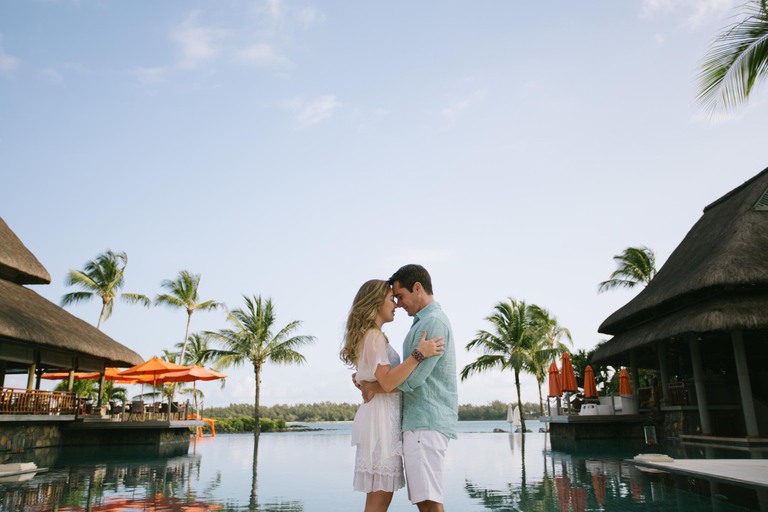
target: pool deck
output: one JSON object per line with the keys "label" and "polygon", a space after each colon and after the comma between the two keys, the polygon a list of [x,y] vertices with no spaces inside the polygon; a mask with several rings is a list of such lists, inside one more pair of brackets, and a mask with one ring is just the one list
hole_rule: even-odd
{"label": "pool deck", "polygon": [[768,489],[768,460],[762,459],[677,459],[672,462],[650,462],[628,459],[626,462],[637,466],[659,470],[736,485],[749,487],[764,490]]}

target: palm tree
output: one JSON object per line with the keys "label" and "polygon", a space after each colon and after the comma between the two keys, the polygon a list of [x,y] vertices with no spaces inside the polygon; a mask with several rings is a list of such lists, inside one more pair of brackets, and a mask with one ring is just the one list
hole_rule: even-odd
{"label": "palm tree", "polygon": [[649,284],[656,274],[655,259],[655,255],[652,250],[644,246],[640,247],[628,247],[619,255],[612,257],[617,263],[618,268],[612,273],[609,280],[600,283],[598,293],[617,288],[631,288],[641,283],[645,285]]}
{"label": "palm tree", "polygon": [[[114,299],[125,284],[124,274],[127,263],[127,256],[125,252],[117,253],[107,250],[106,252],[97,256],[95,260],[87,262],[82,270],[78,271],[70,269],[65,282],[65,286],[78,286],[86,290],[65,294],[61,300],[61,307],[89,301],[95,296],[102,298],[102,308],[97,325],[97,329],[101,328],[102,323],[112,315]],[[144,295],[131,293],[124,293],[119,296],[123,301],[133,304],[140,303],[147,307],[151,304],[150,299]]]}
{"label": "palm tree", "polygon": [[716,38],[705,57],[699,77],[699,90],[697,101],[711,113],[720,110],[727,112],[746,102],[755,85],[768,74],[768,10],[765,0],[749,0],[743,9],[745,18],[729,27]]}
{"label": "palm tree", "polygon": [[273,302],[268,298],[265,303],[260,296],[251,298],[244,296],[245,308],[238,308],[227,315],[227,319],[232,325],[233,329],[224,329],[214,333],[208,333],[223,346],[223,350],[214,350],[214,355],[217,359],[216,369],[220,370],[232,366],[239,366],[249,361],[253,365],[255,381],[254,417],[255,421],[254,435],[258,436],[260,432],[259,419],[260,387],[260,377],[263,366],[267,361],[278,364],[303,364],[306,358],[296,350],[315,341],[313,336],[290,336],[300,325],[301,321],[292,321],[275,333],[275,316]]}
{"label": "palm tree", "polygon": [[188,270],[183,270],[179,274],[176,280],[165,280],[161,282],[161,287],[166,289],[171,293],[158,295],[155,299],[155,305],[163,305],[178,308],[186,309],[188,316],[186,331],[179,358],[180,362],[184,360],[186,348],[189,337],[189,332],[192,314],[197,310],[208,311],[226,307],[224,304],[212,300],[200,302],[198,291],[201,278],[201,274],[191,274]]}
{"label": "palm tree", "polygon": [[[182,362],[185,366],[198,366],[202,367],[214,358],[214,351],[208,347],[210,336],[205,334],[201,335],[197,333],[192,333],[188,339],[188,349]],[[198,397],[204,397],[202,391],[196,389],[196,382],[193,381],[193,390],[181,390],[181,393],[188,394],[192,394],[194,402],[195,413],[199,415],[198,402]],[[178,342],[175,347],[182,350],[183,344]],[[225,379],[222,379],[221,386],[225,386]]]}
{"label": "palm tree", "polygon": [[550,314],[550,312],[542,308],[538,308],[534,313],[534,319],[539,328],[541,336],[539,340],[539,345],[534,350],[531,367],[531,371],[536,377],[538,385],[539,395],[540,412],[543,416],[543,398],[541,390],[543,384],[548,375],[549,364],[564,352],[568,351],[567,342],[572,346],[573,342],[570,331],[566,328],[560,325],[556,317]]}
{"label": "palm tree", "polygon": [[493,331],[479,331],[476,338],[466,345],[466,350],[477,348],[485,352],[476,361],[464,367],[461,372],[462,381],[471,375],[493,368],[498,368],[502,370],[510,369],[514,372],[518,403],[521,413],[522,429],[525,430],[523,410],[520,387],[520,371],[531,369],[532,365],[533,354],[538,347],[541,334],[539,326],[536,320],[540,312],[540,308],[535,305],[528,306],[524,301],[516,301],[510,297],[509,302],[499,302],[494,309],[495,313],[485,319],[493,323]]}

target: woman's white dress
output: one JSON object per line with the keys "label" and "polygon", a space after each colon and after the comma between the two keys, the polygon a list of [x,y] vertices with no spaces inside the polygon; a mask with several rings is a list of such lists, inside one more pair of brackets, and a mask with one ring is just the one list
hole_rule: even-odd
{"label": "woman's white dress", "polygon": [[[401,393],[377,393],[370,402],[362,404],[356,414],[352,430],[352,445],[357,445],[357,450],[353,485],[355,491],[369,492],[378,491],[394,491],[405,486],[405,480],[403,475],[401,421]],[[358,359],[356,381],[377,381],[374,374],[379,364],[394,367],[400,364],[400,357],[387,341],[382,332],[372,329],[367,332],[363,341],[363,348]]]}

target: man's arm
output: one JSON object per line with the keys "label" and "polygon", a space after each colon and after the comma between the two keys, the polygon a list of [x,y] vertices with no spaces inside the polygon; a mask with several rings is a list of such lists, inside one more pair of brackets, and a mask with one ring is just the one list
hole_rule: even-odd
{"label": "man's arm", "polygon": [[[367,403],[378,393],[388,393],[381,386],[378,381],[364,381],[358,385],[362,392],[364,402]],[[400,392],[400,389],[396,388],[388,392],[393,393]]]}
{"label": "man's arm", "polygon": [[[410,375],[403,383],[397,387],[404,392],[410,392],[422,385],[432,372],[439,361],[441,356],[437,355],[425,359]],[[449,338],[449,331],[447,326],[437,318],[427,318],[424,322],[419,324],[419,331],[427,330],[427,338],[443,337],[443,340],[446,344],[444,348],[448,351],[448,343],[452,342]],[[404,353],[403,357],[408,357]]]}

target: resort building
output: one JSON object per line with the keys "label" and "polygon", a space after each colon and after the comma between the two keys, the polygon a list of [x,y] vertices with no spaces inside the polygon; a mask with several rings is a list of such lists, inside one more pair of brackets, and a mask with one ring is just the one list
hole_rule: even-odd
{"label": "resort building", "polygon": [[635,298],[604,321],[598,331],[614,336],[596,351],[592,361],[597,364],[629,367],[634,391],[639,397],[641,413],[644,409],[662,415],[666,436],[720,439],[750,444],[768,436],[768,173],[767,169],[704,208],[703,214],[649,284]]}
{"label": "resort building", "polygon": [[[25,285],[49,284],[51,276],[0,217],[0,464],[5,456],[24,449],[64,445],[125,444],[150,444],[166,450],[169,446],[189,444],[190,429],[202,426],[202,421],[188,421],[186,407],[179,410],[156,403],[145,405],[142,399],[108,409],[100,403],[88,404],[69,392],[40,391],[41,376],[45,372],[65,372],[71,392],[75,372],[95,372],[100,379],[99,394],[101,398],[107,368],[125,368],[145,363],[141,356],[80,319],[42,297]],[[5,387],[7,375],[27,375],[26,390]]]}
{"label": "resort building", "polygon": [[27,390],[40,389],[40,377],[44,372],[65,371],[104,372],[106,367],[129,367],[144,362],[140,355],[114,340],[94,327],[52,303],[24,285],[50,284],[50,274],[0,217],[0,387],[5,386],[5,376],[11,374],[27,374]]}

